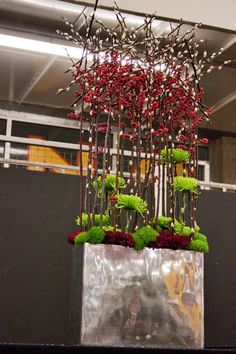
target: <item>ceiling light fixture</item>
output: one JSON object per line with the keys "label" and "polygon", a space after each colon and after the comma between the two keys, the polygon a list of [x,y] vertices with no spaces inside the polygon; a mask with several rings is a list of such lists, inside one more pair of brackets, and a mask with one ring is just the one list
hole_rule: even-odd
{"label": "ceiling light fixture", "polygon": [[82,53],[82,49],[74,47],[61,45],[62,44],[57,44],[49,42],[32,39],[26,38],[11,35],[1,34],[0,32],[0,46],[11,48],[19,49],[33,52],[59,56],[66,57],[69,55],[71,57],[77,59],[81,58]]}

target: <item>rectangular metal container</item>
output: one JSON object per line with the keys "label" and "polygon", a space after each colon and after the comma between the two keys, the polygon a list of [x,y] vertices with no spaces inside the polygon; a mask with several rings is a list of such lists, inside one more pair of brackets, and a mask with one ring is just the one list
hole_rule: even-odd
{"label": "rectangular metal container", "polygon": [[146,248],[142,251],[138,252],[133,249],[114,245],[92,245],[86,243],[83,247],[83,254],[81,254],[81,247],[73,247],[73,259],[72,310],[71,314],[73,341],[83,345],[106,346],[178,348],[202,348],[204,344],[204,297],[203,293],[204,259],[202,253],[181,250],[159,249],[150,249]]}

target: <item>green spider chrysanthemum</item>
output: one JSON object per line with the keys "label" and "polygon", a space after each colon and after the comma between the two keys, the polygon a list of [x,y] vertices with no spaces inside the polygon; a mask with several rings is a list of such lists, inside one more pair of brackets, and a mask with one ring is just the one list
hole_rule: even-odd
{"label": "green spider chrysanthemum", "polygon": [[196,195],[199,195],[198,188],[199,183],[198,180],[194,178],[178,176],[174,178],[173,187],[174,185],[174,191],[185,192],[190,192]]}
{"label": "green spider chrysanthemum", "polygon": [[190,236],[192,233],[191,227],[187,226],[182,222],[177,222],[179,221],[175,220],[174,227],[175,233],[178,234],[185,236]]}
{"label": "green spider chrysanthemum", "polygon": [[[116,191],[116,176],[114,175],[110,175],[110,174],[106,176],[105,181],[105,191],[111,193],[117,192]],[[102,189],[103,181],[100,175],[93,183],[93,186],[95,190],[98,185],[98,194],[100,197],[102,193]],[[121,189],[126,188],[126,183],[124,179],[120,177],[118,177],[118,189]]]}
{"label": "green spider chrysanthemum", "polygon": [[197,232],[195,232],[194,235],[193,239],[195,240],[199,240],[205,242],[207,242],[207,238],[204,234]]}
{"label": "green spider chrysanthemum", "polygon": [[101,227],[94,226],[87,232],[88,238],[88,242],[94,244],[98,244],[102,242],[104,238],[105,234]]}
{"label": "green spider chrysanthemum", "polygon": [[160,215],[159,217],[158,215],[157,222],[157,227],[158,231],[169,229],[170,229],[171,219],[172,221],[171,217],[167,217]]}
{"label": "green spider chrysanthemum", "polygon": [[[80,217],[78,216],[76,220],[76,223],[80,226],[86,227],[87,225],[88,227],[88,214],[86,213],[82,213],[82,225],[81,224]],[[100,214],[97,214],[93,215],[91,212],[90,217],[91,222],[94,220],[94,227],[95,226],[100,226]],[[102,215],[102,226],[109,226],[110,224],[110,219],[108,215]],[[95,221],[94,219],[94,215],[95,217]]]}
{"label": "green spider chrysanthemum", "polygon": [[133,238],[135,242],[135,246],[134,246],[136,250],[141,250],[151,242],[156,240],[158,234],[156,230],[155,230],[149,226],[144,226],[136,231],[133,236]]}
{"label": "green spider chrysanthemum", "polygon": [[147,210],[147,205],[146,201],[145,201],[139,197],[134,195],[130,195],[120,194],[116,197],[118,197],[117,202],[117,208],[135,211],[143,216],[143,215]]}
{"label": "green spider chrysanthemum", "polygon": [[171,155],[171,149],[168,149],[168,155],[166,149],[162,149],[161,152],[161,157],[163,161],[168,162],[166,161],[171,161],[172,163],[177,164],[181,163],[185,161],[188,161],[190,157],[190,153],[188,151],[178,148],[174,149],[172,149],[172,158]]}
{"label": "green spider chrysanthemum", "polygon": [[209,252],[209,248],[208,243],[209,242],[201,240],[199,239],[195,239],[197,240],[192,240],[188,246],[187,245],[187,249],[192,251],[199,252],[207,253]]}
{"label": "green spider chrysanthemum", "polygon": [[80,245],[83,244],[88,241],[88,232],[84,231],[84,232],[79,233],[76,237],[74,241],[75,246],[76,245]]}

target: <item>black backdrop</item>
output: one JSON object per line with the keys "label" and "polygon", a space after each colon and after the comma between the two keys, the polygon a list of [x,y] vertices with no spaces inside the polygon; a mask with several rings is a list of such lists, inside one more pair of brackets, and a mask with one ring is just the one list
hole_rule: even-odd
{"label": "black backdrop", "polygon": [[[12,168],[8,169],[0,168],[0,175],[0,291],[0,343],[44,343],[65,344],[69,343],[70,282],[71,262],[71,246],[66,243],[67,235],[76,229],[75,219],[78,213],[79,195],[79,178],[74,176],[25,171]],[[203,232],[208,235],[210,246],[210,254],[205,256],[205,346],[236,346],[236,279],[235,272],[236,259],[235,255],[236,247],[235,225],[236,193],[225,193],[218,191],[203,191],[199,201],[199,213],[198,220]]]}

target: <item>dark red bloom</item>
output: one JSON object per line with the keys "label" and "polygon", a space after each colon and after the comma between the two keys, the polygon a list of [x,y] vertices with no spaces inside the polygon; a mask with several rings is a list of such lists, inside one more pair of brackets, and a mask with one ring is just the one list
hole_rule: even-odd
{"label": "dark red bloom", "polygon": [[202,138],[201,140],[200,138],[198,142],[203,144],[207,144],[208,143],[208,139],[206,138]]}
{"label": "dark red bloom", "polygon": [[169,230],[165,230],[167,231],[161,231],[156,241],[149,243],[148,247],[153,248],[160,248],[179,249],[185,249],[191,241],[191,238],[187,236],[183,236],[178,234],[173,234],[173,232]]}
{"label": "dark red bloom", "polygon": [[109,199],[109,201],[112,205],[112,203],[116,203],[118,198],[118,196],[116,195],[112,195]]}
{"label": "dark red bloom", "polygon": [[127,133],[124,133],[120,135],[120,137],[126,140],[132,140],[133,136],[132,135]]}
{"label": "dark red bloom", "polygon": [[184,145],[178,145],[175,147],[183,150],[188,150],[188,147]]}
{"label": "dark red bloom", "polygon": [[74,112],[71,112],[67,114],[67,117],[70,118],[77,120],[80,120],[81,119],[81,115]]}
{"label": "dark red bloom", "polygon": [[108,128],[107,123],[99,123],[98,126],[98,132],[102,133],[106,133]]}
{"label": "dark red bloom", "polygon": [[187,141],[187,137],[181,134],[180,133],[179,138],[182,142],[186,142]]}
{"label": "dark red bloom", "polygon": [[132,235],[121,232],[115,231],[109,231],[105,233],[105,237],[104,238],[103,243],[108,244],[113,244],[125,246],[132,247],[134,246],[134,241]]}
{"label": "dark red bloom", "polygon": [[74,244],[74,241],[77,235],[78,235],[83,231],[80,230],[78,230],[74,232],[70,235],[69,234],[68,241],[69,243]]}

